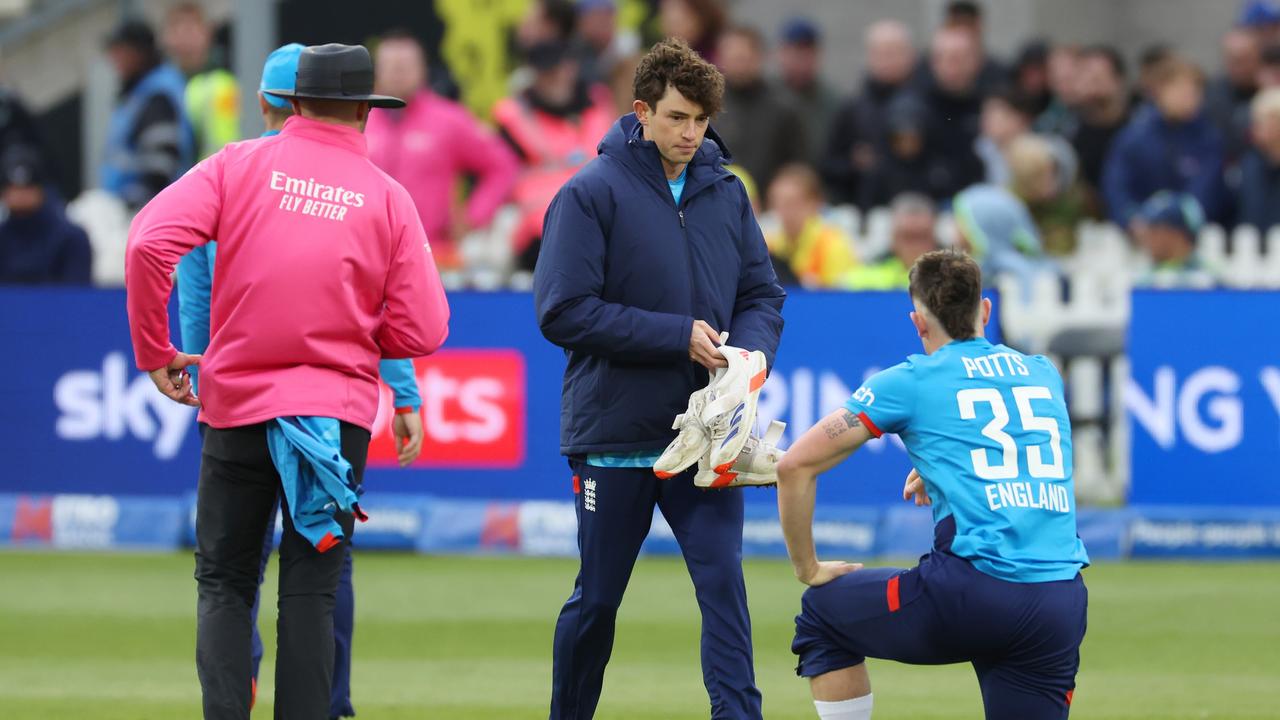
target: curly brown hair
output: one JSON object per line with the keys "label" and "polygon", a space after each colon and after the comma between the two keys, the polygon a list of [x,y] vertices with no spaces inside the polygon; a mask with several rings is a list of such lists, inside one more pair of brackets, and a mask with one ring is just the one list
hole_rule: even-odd
{"label": "curly brown hair", "polygon": [[938,321],[953,340],[965,340],[975,336],[974,323],[981,299],[982,285],[982,273],[977,263],[969,256],[955,250],[946,249],[928,252],[921,256],[910,270],[910,295],[920,301]]}
{"label": "curly brown hair", "polygon": [[682,39],[668,38],[657,43],[641,58],[634,77],[633,88],[635,98],[646,103],[651,109],[655,109],[659,100],[665,93],[668,86],[672,86],[687,99],[699,105],[710,116],[717,114],[721,108],[724,88],[724,79],[718,68],[705,60]]}

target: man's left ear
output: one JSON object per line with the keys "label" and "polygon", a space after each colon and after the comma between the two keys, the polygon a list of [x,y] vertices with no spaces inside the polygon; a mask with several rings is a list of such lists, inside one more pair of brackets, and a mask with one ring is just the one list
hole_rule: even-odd
{"label": "man's left ear", "polygon": [[985,329],[989,322],[993,305],[989,298],[984,297],[981,302],[982,308],[982,325]]}
{"label": "man's left ear", "polygon": [[924,338],[927,332],[927,324],[921,316],[915,311],[911,311],[909,314],[911,321],[916,330],[919,337]]}

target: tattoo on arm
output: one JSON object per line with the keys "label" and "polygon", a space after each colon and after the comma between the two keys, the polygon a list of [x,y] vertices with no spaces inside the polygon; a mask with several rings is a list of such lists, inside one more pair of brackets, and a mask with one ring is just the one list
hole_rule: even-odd
{"label": "tattoo on arm", "polygon": [[830,421],[823,426],[823,430],[829,439],[834,439],[844,433],[848,430],[861,425],[861,421],[851,412],[845,408],[842,413],[841,417]]}

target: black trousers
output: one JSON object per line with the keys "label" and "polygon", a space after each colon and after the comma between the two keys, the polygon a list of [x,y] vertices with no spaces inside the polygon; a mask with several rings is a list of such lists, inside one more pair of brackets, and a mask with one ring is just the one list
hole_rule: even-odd
{"label": "black trousers", "polygon": [[[346,548],[338,546],[322,554],[295,530],[285,503],[280,480],[268,450],[265,423],[228,429],[208,428],[205,433],[197,502],[195,572],[198,587],[196,663],[203,694],[204,717],[208,720],[249,720],[252,672],[251,611],[257,589],[263,538],[274,518],[272,511],[277,497],[281,498],[284,530],[280,551],[275,700],[275,717],[279,720],[322,720],[328,716],[334,656],[333,611]],[[357,482],[362,480],[370,436],[365,429],[345,423],[341,427],[342,454],[352,465]],[[348,540],[353,530],[353,516],[341,512],[337,518]]]}

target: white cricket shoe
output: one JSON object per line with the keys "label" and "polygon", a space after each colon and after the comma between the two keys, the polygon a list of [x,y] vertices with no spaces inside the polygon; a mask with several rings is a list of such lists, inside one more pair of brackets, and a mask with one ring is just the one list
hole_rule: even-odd
{"label": "white cricket shoe", "polygon": [[771,422],[762,438],[750,435],[740,455],[726,472],[717,473],[705,458],[699,465],[699,472],[695,475],[694,483],[697,487],[713,489],[742,486],[771,486],[777,483],[777,466],[785,451],[776,448],[785,430],[785,423],[776,420]]}
{"label": "white cricket shoe", "polygon": [[748,439],[754,426],[760,390],[767,379],[767,362],[763,353],[722,345],[718,349],[728,362],[728,367],[709,385],[710,391],[701,415],[702,423],[709,431],[711,445],[708,462],[717,475],[727,472],[737,459]]}
{"label": "white cricket shoe", "polygon": [[667,447],[654,465],[654,473],[661,479],[668,479],[682,472],[696,463],[709,452],[711,445],[711,436],[709,430],[703,425],[701,417],[712,387],[724,370],[719,368],[712,374],[709,385],[691,394],[686,412],[676,416],[672,427],[680,431],[678,435]]}

